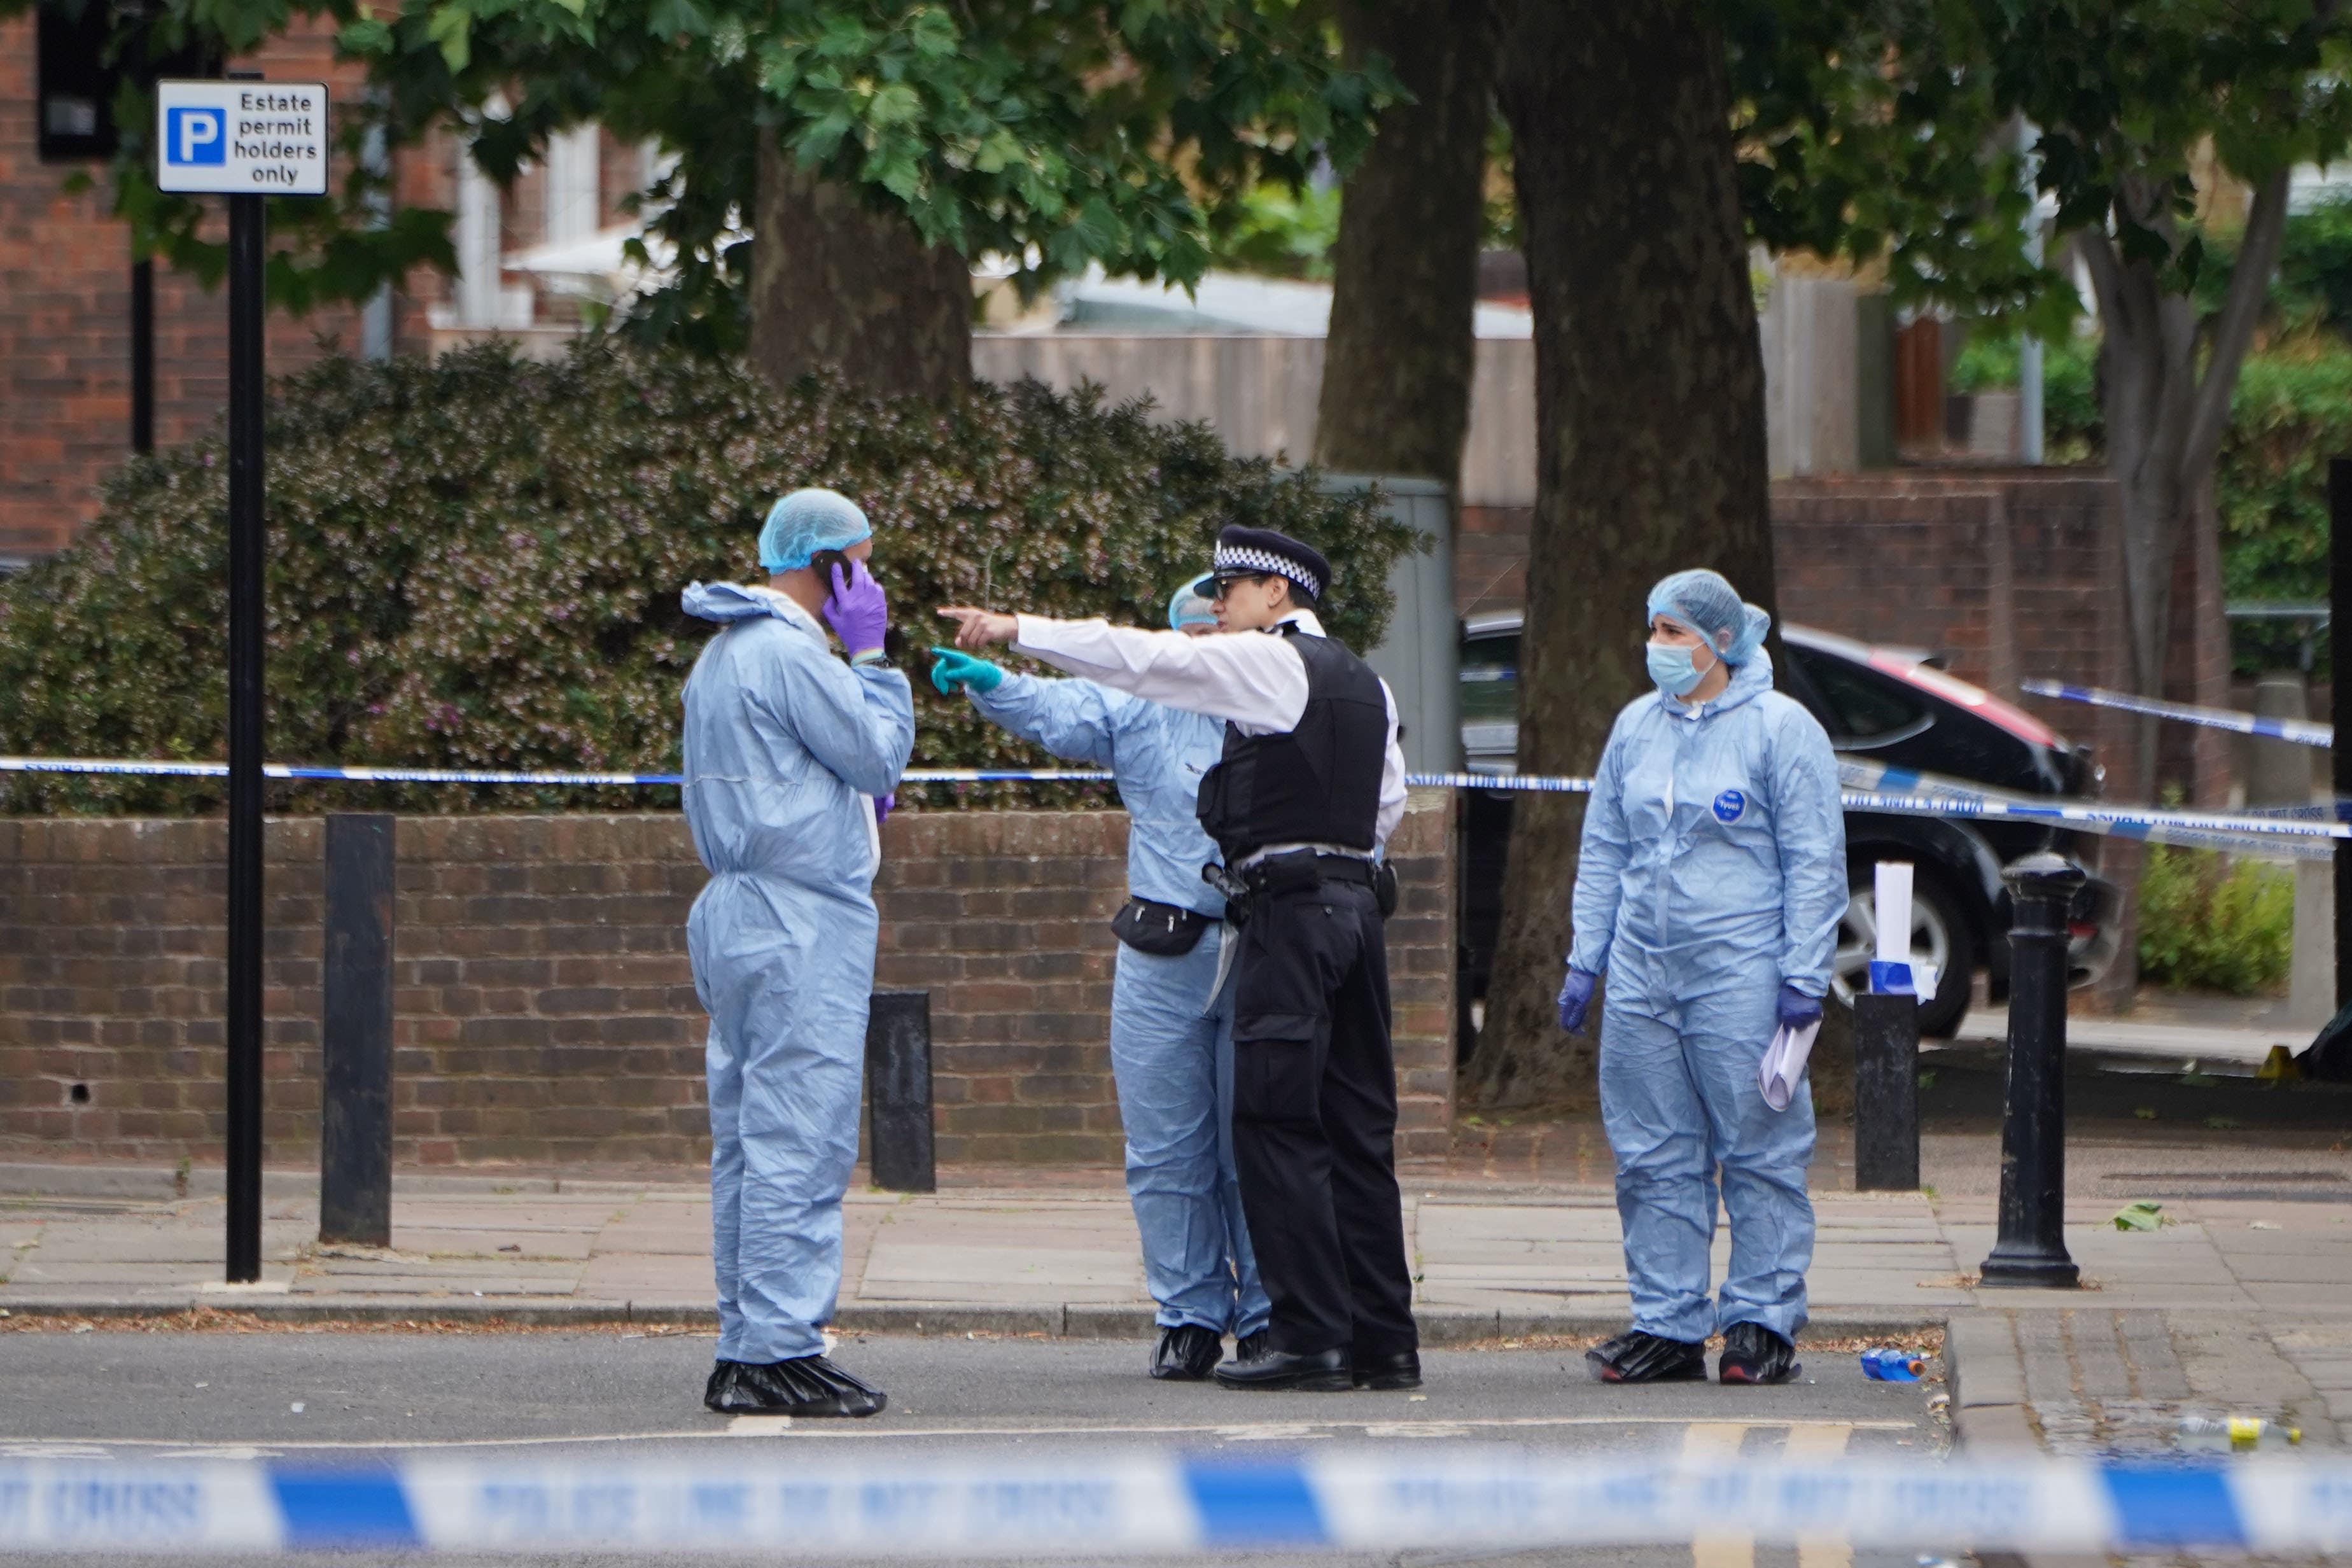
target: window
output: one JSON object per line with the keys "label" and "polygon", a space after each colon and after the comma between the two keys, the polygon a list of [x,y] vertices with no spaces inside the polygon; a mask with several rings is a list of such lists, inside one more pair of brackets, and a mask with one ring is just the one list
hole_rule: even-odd
{"label": "window", "polygon": [[1459,677],[1461,683],[1461,718],[1465,724],[1515,722],[1518,716],[1517,668],[1520,639],[1517,634],[1504,636],[1471,637],[1462,647]]}
{"label": "window", "polygon": [[1916,735],[1933,722],[1925,704],[1888,680],[1834,656],[1790,644],[1789,649],[1815,686],[1833,715],[1832,739],[1839,743],[1885,743]]}
{"label": "window", "polygon": [[194,47],[156,59],[146,55],[143,38],[135,34],[125,37],[119,58],[110,58],[109,51],[121,8],[99,0],[86,0],[76,16],[58,6],[44,4],[37,11],[38,118],[37,127],[38,158],[47,163],[102,161],[114,156],[120,142],[113,118],[113,97],[126,72],[123,61],[134,61],[137,79],[213,76],[217,68]]}

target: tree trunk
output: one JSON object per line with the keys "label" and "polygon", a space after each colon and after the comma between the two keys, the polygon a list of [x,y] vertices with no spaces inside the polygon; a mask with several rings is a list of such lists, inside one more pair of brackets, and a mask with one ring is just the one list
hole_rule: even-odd
{"label": "tree trunk", "polygon": [[928,247],[903,216],[874,211],[849,187],[818,179],[795,164],[771,136],[762,135],[758,156],[751,289],[751,363],[781,387],[820,367],[835,366],[848,380],[883,396],[916,395],[941,401],[970,386],[972,300],[968,261],[950,247]]}
{"label": "tree trunk", "polygon": [[[1722,571],[1748,599],[1771,606],[1773,578],[1760,349],[1737,186],[1724,47],[1699,5],[1669,0],[1517,0],[1502,33],[1497,90],[1511,124],[1536,331],[1539,488],[1529,551],[1528,621],[1521,651],[1520,768],[1546,773],[1591,773],[1619,708],[1646,687],[1641,630],[1646,590],[1669,570],[1704,566]],[[1465,1098],[1483,1106],[1513,1106],[1587,1100],[1597,1030],[1574,1039],[1558,1031],[1553,1005],[1568,941],[1581,797],[1530,793],[1516,806],[1495,979],[1479,1042],[1463,1075]]]}
{"label": "tree trunk", "polygon": [[[2191,298],[2167,290],[2160,263],[2147,257],[2126,257],[2104,232],[2076,236],[2097,299],[2103,329],[2101,390],[2108,468],[2122,489],[2123,571],[2134,692],[2161,700],[2175,624],[2172,585],[2187,532],[2219,526],[2210,500],[2215,467],[2236,380],[2250,348],[2284,237],[2288,176],[2283,170],[2256,190],[2222,310],[2210,323],[2200,321]],[[2103,1002],[2126,1006],[2137,978],[2137,883],[2141,857],[2135,847],[2119,846],[2123,852],[2102,861],[2125,902],[2118,961],[2100,987]],[[2115,793],[2125,800],[2153,801],[2158,788],[2158,721],[2144,718],[2134,726],[2135,746],[2116,772]],[[2169,184],[2127,176],[2116,186],[2116,215],[2180,244],[2171,214]]]}
{"label": "tree trunk", "polygon": [[1493,41],[1486,0],[1343,0],[1339,16],[1350,64],[1374,50],[1387,56],[1415,100],[1386,110],[1371,147],[1347,183],[1334,256],[1335,287],[1320,394],[1315,455],[1318,464],[1344,470],[1433,478],[1457,490],[1475,361],[1474,324],[1486,132],[1489,121]]}

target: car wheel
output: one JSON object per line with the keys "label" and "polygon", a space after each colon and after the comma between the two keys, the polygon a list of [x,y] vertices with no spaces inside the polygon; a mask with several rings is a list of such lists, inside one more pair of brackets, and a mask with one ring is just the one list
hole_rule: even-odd
{"label": "car wheel", "polygon": [[[1923,1037],[1950,1037],[1964,1019],[1971,995],[1974,973],[1979,961],[1976,938],[1957,899],[1924,867],[1915,870],[1911,952],[1938,967],[1937,996],[1920,1009],[1920,1027]],[[1847,911],[1841,923],[1831,983],[1832,994],[1850,1008],[1854,993],[1867,988],[1868,965],[1875,951],[1874,865],[1864,864],[1854,870]]]}

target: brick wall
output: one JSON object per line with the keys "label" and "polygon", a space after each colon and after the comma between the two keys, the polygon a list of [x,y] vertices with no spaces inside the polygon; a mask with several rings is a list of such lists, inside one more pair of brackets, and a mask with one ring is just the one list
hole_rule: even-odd
{"label": "brick wall", "polygon": [[[614,816],[404,818],[400,824],[395,954],[395,1158],[411,1163],[661,1164],[707,1158],[700,1016],[684,950],[684,916],[703,879],[679,817]],[[218,821],[0,820],[0,1152],[21,1158],[217,1159],[222,1137],[223,826]],[[1104,924],[1124,894],[1125,816],[1113,812],[908,813],[887,825],[878,984],[931,990],[939,1155],[944,1163],[1118,1163],[1121,1148],[1106,1045],[1113,943]],[[1407,891],[1390,934],[1402,1107],[1401,1152],[1442,1153],[1450,1120],[1453,932],[1449,801],[1418,796],[1394,847]],[[316,1159],[321,823],[283,818],[268,825],[267,1144],[272,1161],[303,1164]]]}

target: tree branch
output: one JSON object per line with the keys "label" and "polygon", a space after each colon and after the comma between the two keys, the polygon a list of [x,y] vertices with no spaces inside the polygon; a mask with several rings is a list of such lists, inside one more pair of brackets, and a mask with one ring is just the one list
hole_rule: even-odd
{"label": "tree branch", "polygon": [[2236,380],[2258,324],[2271,277],[2282,251],[2289,187],[2289,171],[2283,168],[2265,180],[2256,192],[2225,300],[2213,327],[2210,351],[2181,450],[2182,473],[2199,476],[2214,459],[2226,427]]}
{"label": "tree branch", "polygon": [[2086,228],[2077,231],[2072,238],[2090,275],[2098,309],[2103,320],[2112,322],[2126,310],[2120,259],[2110,237],[2096,228]]}

